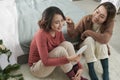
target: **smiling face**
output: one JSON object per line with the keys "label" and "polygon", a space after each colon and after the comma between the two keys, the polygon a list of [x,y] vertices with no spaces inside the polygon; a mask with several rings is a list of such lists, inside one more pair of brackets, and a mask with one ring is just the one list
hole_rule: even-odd
{"label": "smiling face", "polygon": [[94,11],[92,15],[93,15],[92,20],[93,23],[101,24],[105,22],[107,17],[107,12],[104,6],[101,6],[99,7]]}
{"label": "smiling face", "polygon": [[65,22],[65,21],[62,16],[63,15],[57,14],[56,13],[53,17],[51,27],[53,31],[61,31],[63,26]]}

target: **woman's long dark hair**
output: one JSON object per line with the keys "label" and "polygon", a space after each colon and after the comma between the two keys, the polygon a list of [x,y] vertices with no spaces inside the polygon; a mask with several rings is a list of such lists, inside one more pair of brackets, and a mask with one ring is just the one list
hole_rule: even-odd
{"label": "woman's long dark hair", "polygon": [[110,2],[105,2],[101,4],[96,8],[96,9],[100,7],[100,6],[104,6],[105,10],[106,8],[107,13],[107,17],[105,21],[102,25],[103,27],[100,28],[100,31],[103,32],[111,25],[110,22],[114,20],[116,13],[116,9],[114,5]]}
{"label": "woman's long dark hair", "polygon": [[116,14],[116,9],[114,5],[110,2],[103,2],[105,3],[101,3],[96,9],[100,7],[100,6],[104,6],[105,10],[106,8],[107,13],[107,17],[105,22],[103,23],[107,23],[114,19]]}
{"label": "woman's long dark hair", "polygon": [[60,14],[63,18],[65,21],[65,17],[62,11],[58,8],[54,6],[50,6],[52,7],[48,7],[47,10],[46,8],[42,14],[42,18],[41,19],[38,23],[40,28],[41,28],[48,32],[49,31],[51,30],[51,26],[52,20],[55,14]]}

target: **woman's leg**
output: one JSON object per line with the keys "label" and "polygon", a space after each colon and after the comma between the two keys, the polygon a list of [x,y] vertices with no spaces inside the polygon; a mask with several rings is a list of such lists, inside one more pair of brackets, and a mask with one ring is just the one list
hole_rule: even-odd
{"label": "woman's leg", "polygon": [[95,72],[94,66],[94,62],[89,62],[91,63],[87,63],[89,71],[89,73],[91,80],[98,80],[98,78]]}
{"label": "woman's leg", "polygon": [[95,53],[95,49],[96,45],[95,47],[95,42],[93,38],[91,37],[87,37],[84,41],[81,46],[86,45],[87,45],[87,48],[85,52],[84,51],[85,59],[86,59],[89,71],[89,73],[91,80],[98,80],[97,76],[95,72],[94,66],[94,62],[97,61],[96,54]]}
{"label": "woman's leg", "polygon": [[[69,54],[66,49],[62,46],[60,46],[64,44],[63,43],[66,45],[64,42],[58,47],[60,49],[55,50],[55,49],[50,52],[50,56],[53,57],[60,57],[67,56],[65,57],[69,56]],[[70,62],[66,64],[60,66],[64,73],[66,73],[66,75],[71,79],[69,80],[73,80],[72,79],[75,75],[73,68],[73,64]]]}
{"label": "woman's leg", "polygon": [[[69,41],[64,41],[64,42],[59,45],[62,46],[67,50],[65,51],[67,51],[69,56],[75,55],[75,51],[73,46],[72,43],[68,42]],[[82,67],[82,65],[78,62],[74,63],[76,62],[72,63],[73,65],[73,66],[75,73],[76,73],[78,69]]]}
{"label": "woman's leg", "polygon": [[[74,69],[73,68],[73,64],[75,64],[70,62],[69,64],[63,65],[61,67],[62,69],[71,80],[72,80],[72,79],[75,75]],[[70,56],[75,55],[75,51],[73,46],[70,42],[66,41],[63,42],[59,45],[64,48],[67,54],[66,56]],[[69,70],[68,68],[69,66]],[[66,72],[66,70],[67,70],[67,71]]]}
{"label": "woman's leg", "polygon": [[[57,47],[49,53],[49,56],[52,57],[59,57],[57,58],[62,57],[68,57],[69,56],[68,53],[64,47],[60,46]],[[62,70],[66,73],[70,71],[72,69],[73,65],[69,62],[69,63],[61,65],[60,66]]]}
{"label": "woman's leg", "polygon": [[64,47],[67,52],[69,56],[75,55],[75,50],[72,43],[67,41],[65,41],[61,43],[60,46]]}
{"label": "woman's leg", "polygon": [[[59,45],[63,47],[66,49],[66,50],[69,56],[75,55],[75,51],[73,46],[72,43],[68,42],[69,41],[65,41]],[[73,63],[72,62],[73,66],[72,70],[67,73],[68,76],[70,76],[72,77],[70,78],[75,77],[70,75],[72,75],[74,74],[75,75],[76,74],[78,70],[82,68],[82,66],[80,62],[75,62],[77,63]],[[83,77],[81,77],[80,80],[89,80]]]}
{"label": "woman's leg", "polygon": [[104,59],[109,58],[108,52],[108,48],[106,44],[101,44],[98,42],[96,42],[96,55],[97,59]]}
{"label": "woman's leg", "polygon": [[[44,65],[40,59],[39,61],[35,63],[31,66],[31,70],[30,68],[32,74],[38,77],[45,77],[52,73],[56,66],[44,66]],[[68,56],[68,54],[64,47],[60,46],[57,47],[50,52],[49,55],[51,57],[59,57]],[[60,66],[62,70],[66,73],[70,71],[71,70],[72,70],[73,65],[70,63],[65,64]]]}
{"label": "woman's leg", "polygon": [[42,78],[46,77],[52,73],[56,66],[50,66],[48,67],[44,66],[44,65],[40,59],[39,61],[33,64],[30,68],[30,70],[33,75],[37,77]]}
{"label": "woman's leg", "polygon": [[109,67],[108,58],[104,59],[101,59],[101,62],[103,70],[103,76],[102,74],[103,80],[109,80]]}
{"label": "woman's leg", "polygon": [[87,63],[98,61],[97,60],[95,51],[96,47],[94,39],[91,37],[87,37],[84,41],[80,46],[82,46],[87,45],[87,49],[84,51],[84,55]]}
{"label": "woman's leg", "polygon": [[96,55],[98,59],[100,59],[102,65],[103,71],[103,80],[109,80],[109,67],[108,58],[109,58],[107,45],[105,44],[101,44],[97,42],[96,41],[97,51],[96,49],[97,54],[98,55]]}

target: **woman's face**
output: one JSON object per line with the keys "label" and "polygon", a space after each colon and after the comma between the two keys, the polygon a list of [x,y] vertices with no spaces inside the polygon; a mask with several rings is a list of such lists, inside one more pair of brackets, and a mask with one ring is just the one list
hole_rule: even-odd
{"label": "woman's face", "polygon": [[105,19],[106,21],[107,16],[107,12],[105,8],[103,7],[105,6],[101,6],[97,8],[93,13],[92,22],[95,23],[100,24],[104,23]]}
{"label": "woman's face", "polygon": [[65,21],[62,16],[63,15],[58,14],[55,14],[53,18],[51,26],[52,28],[52,30],[57,31],[61,31],[63,26],[65,22]]}

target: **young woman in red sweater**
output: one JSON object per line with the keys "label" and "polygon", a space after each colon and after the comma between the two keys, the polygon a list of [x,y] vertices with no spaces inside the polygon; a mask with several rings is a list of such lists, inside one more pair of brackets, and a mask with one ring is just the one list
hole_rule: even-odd
{"label": "young woman in red sweater", "polygon": [[98,60],[100,60],[102,65],[103,71],[103,72],[102,76],[103,80],[109,80],[109,62],[108,64],[109,52],[108,43],[112,35],[114,24],[114,19],[116,14],[116,10],[114,5],[113,4],[109,2],[106,2],[101,4],[94,10],[95,11],[91,14],[87,15],[82,18],[76,26],[74,26],[73,21],[69,18],[66,19],[66,20],[68,24],[67,31],[68,29],[68,34],[72,37],[74,37],[78,35],[78,34],[81,35],[80,38],[79,43],[77,48],[81,47],[79,46],[87,45],[87,47],[88,47],[84,53],[87,64],[88,65],[89,73],[91,80],[98,80],[98,78],[95,72],[94,66],[94,62]]}
{"label": "young woman in red sweater", "polygon": [[56,66],[60,66],[60,67],[67,75],[70,79],[71,80],[88,80],[82,77],[81,76],[82,71],[82,67],[80,63],[79,64],[80,56],[81,55],[76,55],[72,44],[70,42],[66,41],[65,40],[63,35],[61,31],[66,19],[64,15],[60,9],[56,7],[49,7],[43,12],[41,20],[38,23],[40,27],[40,28],[36,33],[32,41],[30,46],[29,59],[30,70],[33,75],[41,78],[44,77],[45,77],[52,73]]}

